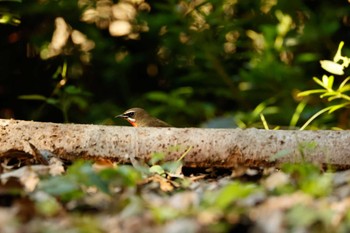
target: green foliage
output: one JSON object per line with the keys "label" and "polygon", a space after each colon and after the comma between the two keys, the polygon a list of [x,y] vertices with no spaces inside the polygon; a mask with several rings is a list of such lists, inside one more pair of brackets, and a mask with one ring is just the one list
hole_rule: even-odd
{"label": "green foliage", "polygon": [[0,8],[0,25],[3,24],[7,25],[18,26],[21,22],[19,14],[11,10],[11,6],[12,4],[21,3],[21,0],[7,0],[6,2],[7,4],[1,7]]}
{"label": "green foliage", "polygon": [[288,211],[287,216],[287,221],[292,233],[296,229],[308,229],[308,232],[322,232],[326,233],[334,230],[331,225],[331,220],[334,215],[333,215],[332,211],[325,209],[321,211],[308,207],[301,205],[296,205]]}
{"label": "green foliage", "polygon": [[[257,122],[259,118],[261,119],[263,115],[268,115],[270,116],[275,114],[278,113],[280,108],[276,106],[272,106],[276,101],[275,97],[270,99],[266,100],[259,104],[249,113],[239,112],[235,114],[235,121],[237,125],[241,128],[245,128],[257,126]],[[263,128],[267,129],[266,127]]]}
{"label": "green foliage", "polygon": [[301,164],[287,164],[283,165],[282,170],[286,173],[290,175],[294,181],[286,185],[291,187],[287,188],[283,188],[283,190],[291,190],[289,191],[301,190],[306,193],[307,193],[316,197],[322,197],[330,194],[332,190],[332,173],[321,173],[320,168],[312,164],[308,163],[303,163]]}
{"label": "green foliage", "polygon": [[180,161],[169,161],[167,162],[162,162],[161,165],[156,164],[151,166],[148,171],[151,173],[149,174],[157,174],[165,176],[168,174],[170,175],[174,175],[178,174],[182,167],[182,162]]}
{"label": "green foliage", "polygon": [[345,219],[344,224],[341,225],[339,231],[339,232],[344,233],[350,230],[350,214],[349,211],[346,215],[344,221]]}
{"label": "green foliage", "polygon": [[120,166],[115,169],[103,169],[103,170],[99,172],[99,175],[104,182],[105,182],[124,187],[135,187],[140,180],[141,179],[141,175],[138,170],[137,171],[134,167],[127,165],[122,165],[124,166]]}
{"label": "green foliage", "polygon": [[[350,77],[345,78],[336,89],[333,87],[334,81],[334,77],[332,74],[331,76],[323,75],[322,80],[315,77],[314,76],[313,80],[324,89],[317,89],[304,91],[298,94],[300,96],[308,96],[312,94],[320,94],[319,98],[327,98],[327,101],[330,102],[340,100],[340,101],[336,102],[329,106],[322,109],[313,115],[300,129],[303,129],[312,122],[315,118],[324,113],[328,112],[330,114],[337,110],[347,108],[350,103],[350,96],[346,93],[349,93],[350,89],[350,84],[348,84]],[[321,67],[327,71],[336,75],[344,75],[344,68],[348,67],[350,62],[350,58],[341,55],[341,51],[345,42],[341,42],[339,45],[338,50],[332,62],[327,60],[321,61]]]}
{"label": "green foliage", "polygon": [[62,200],[66,201],[83,197],[84,193],[81,189],[80,184],[74,179],[70,179],[70,177],[53,177],[50,179],[46,180],[41,183],[40,188],[41,189],[46,192],[52,195],[61,196]]}
{"label": "green foliage", "polygon": [[[161,118],[167,121],[173,121],[167,115],[170,108],[172,115],[178,113],[177,124],[186,124],[189,120],[187,119],[211,119],[214,115],[214,109],[216,108],[209,103],[205,103],[198,101],[193,101],[194,93],[195,92],[192,87],[182,87],[169,92],[154,91],[146,93],[144,96],[145,101],[149,101],[151,103],[155,106],[152,111],[152,114],[156,115],[165,116]],[[199,110],[203,115],[197,115]]]}
{"label": "green foliage", "polygon": [[92,168],[90,163],[82,161],[78,161],[68,168],[67,173],[63,176],[53,176],[41,183],[40,188],[44,191],[52,195],[59,196],[64,200],[69,201],[67,200],[78,199],[84,196],[84,188],[93,186],[97,188],[101,191],[107,193],[109,192],[108,185]]}
{"label": "green foliage", "polygon": [[38,212],[40,214],[46,217],[51,217],[57,215],[61,210],[62,209],[60,204],[57,199],[56,199],[52,196],[48,195],[44,193],[40,193],[40,198],[37,198],[36,203],[36,209]]}
{"label": "green foliage", "polygon": [[193,174],[187,177],[182,174],[174,176],[167,172],[161,155],[156,155],[153,166],[143,165],[148,169],[162,168],[165,173],[142,173],[137,167],[125,165],[95,170],[91,163],[76,160],[67,170],[65,174],[57,176],[45,176],[42,165],[38,166],[40,173],[35,176],[35,169],[31,170],[31,175],[27,177],[27,172],[15,171],[18,178],[17,184],[29,182],[39,182],[35,190],[22,189],[20,194],[11,192],[12,185],[16,185],[15,179],[2,185],[4,202],[10,196],[16,200],[13,204],[7,203],[3,213],[8,214],[6,228],[16,232],[24,227],[29,232],[60,232],[64,231],[85,232],[105,232],[122,229],[126,231],[168,231],[179,228],[181,232],[192,228],[194,232],[220,232],[276,229],[291,232],[299,231],[308,232],[345,232],[349,230],[348,198],[346,194],[348,190],[348,171],[336,172],[323,172],[319,167],[309,163],[293,164],[286,164],[277,172],[267,168],[261,176],[249,178],[257,179],[255,183],[246,181],[247,175],[234,178],[228,174],[213,177],[210,173]]}
{"label": "green foliage", "polygon": [[214,201],[212,205],[217,207],[221,210],[222,210],[226,209],[233,205],[233,203],[239,200],[241,200],[247,197],[253,193],[258,191],[259,189],[256,185],[252,184],[244,184],[240,182],[233,182],[228,184],[224,187],[217,193],[214,196]]}
{"label": "green foliage", "polygon": [[170,220],[178,218],[180,215],[181,217],[181,212],[178,211],[174,208],[169,207],[165,206],[160,206],[152,208],[152,215],[157,223],[163,223]]}
{"label": "green foliage", "polygon": [[43,101],[47,104],[54,106],[61,110],[65,122],[69,122],[69,111],[72,107],[76,106],[80,109],[86,109],[88,106],[88,102],[87,97],[90,96],[90,93],[86,92],[75,86],[70,85],[72,86],[67,86],[62,89],[57,89],[55,92],[54,96],[50,97],[46,97],[41,95],[32,94],[34,95],[23,95],[19,96],[19,99],[28,100],[36,100]]}
{"label": "green foliage", "polygon": [[149,162],[152,166],[153,165],[163,162],[165,158],[165,154],[163,153],[153,153]]}
{"label": "green foliage", "polygon": [[[263,112],[270,124],[287,125],[294,114],[293,110],[300,100],[295,95],[299,90],[312,89],[312,83],[308,82],[310,75],[320,73],[319,67],[315,66],[316,61],[333,51],[336,41],[341,41],[347,26],[344,19],[350,12],[347,2],[332,4],[326,1],[319,1],[311,6],[308,2],[287,3],[262,1],[258,2],[234,1],[189,2],[183,1],[153,2],[71,1],[70,0],[48,1],[6,1],[0,3],[1,21],[4,34],[0,42],[1,89],[5,94],[0,111],[17,118],[51,121],[100,122],[112,123],[111,118],[117,113],[136,105],[146,108],[153,114],[176,126],[195,126],[214,118],[232,114],[238,112],[240,116],[236,120],[244,127],[254,126],[259,120],[259,114],[249,115],[256,107],[268,100],[275,100]],[[294,115],[293,125],[310,118],[310,113],[322,107],[322,102],[315,101],[312,106],[306,106],[303,114]],[[46,103],[38,105],[33,100],[40,100]],[[337,124],[337,118],[332,118],[330,123]],[[125,28],[117,27],[122,20]],[[19,95],[27,100],[17,101]],[[57,115],[57,109],[63,114]]]}
{"label": "green foliage", "polygon": [[151,158],[150,162],[151,166],[148,171],[152,174],[166,175],[175,176],[180,174],[183,164],[182,160],[188,153],[192,148],[193,147],[190,147],[184,152],[180,158],[175,161],[165,161],[165,155],[162,153],[154,153]]}

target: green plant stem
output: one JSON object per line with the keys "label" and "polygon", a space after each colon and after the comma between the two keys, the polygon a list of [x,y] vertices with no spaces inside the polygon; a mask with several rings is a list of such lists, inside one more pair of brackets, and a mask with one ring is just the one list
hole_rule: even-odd
{"label": "green plant stem", "polygon": [[301,113],[304,109],[306,105],[307,102],[305,101],[301,101],[298,105],[292,117],[290,122],[290,126],[295,127],[300,117]]}
{"label": "green plant stem", "polygon": [[327,107],[319,111],[312,116],[300,129],[300,130],[304,130],[312,121],[320,115],[324,113],[325,112],[329,111],[333,106],[328,106],[330,107]]}
{"label": "green plant stem", "polygon": [[264,127],[264,129],[269,130],[269,127],[267,122],[263,114],[261,112],[260,117]]}
{"label": "green plant stem", "polygon": [[192,148],[192,146],[190,146],[181,156],[177,161],[181,161],[188,153]]}

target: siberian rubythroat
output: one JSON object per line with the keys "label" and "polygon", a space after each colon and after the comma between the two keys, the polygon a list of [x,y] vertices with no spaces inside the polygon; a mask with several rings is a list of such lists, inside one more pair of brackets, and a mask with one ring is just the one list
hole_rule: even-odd
{"label": "siberian rubythroat", "polygon": [[152,116],[143,109],[141,108],[132,108],[127,110],[122,114],[118,115],[115,117],[126,119],[132,126],[137,127],[170,127],[172,126],[163,121],[159,119]]}

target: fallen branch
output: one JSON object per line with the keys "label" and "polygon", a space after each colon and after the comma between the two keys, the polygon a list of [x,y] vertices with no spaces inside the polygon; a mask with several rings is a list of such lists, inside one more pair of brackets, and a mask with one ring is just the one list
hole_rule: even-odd
{"label": "fallen branch", "polygon": [[178,160],[186,151],[187,155],[183,159],[185,166],[200,167],[209,167],[232,168],[240,165],[249,166],[264,166],[277,165],[284,162],[296,162],[309,161],[324,165],[328,164],[341,169],[350,167],[350,152],[349,148],[350,136],[350,131],[333,131],[329,130],[311,131],[246,129],[211,129],[189,128],[142,128],[93,125],[44,123],[39,122],[12,120],[1,120],[0,121],[0,156],[8,155],[10,151],[22,151],[26,153],[34,154],[31,144],[41,151],[46,150],[61,158],[70,159],[109,159],[123,163],[129,163],[131,158],[148,161],[154,152],[164,153],[167,160]]}

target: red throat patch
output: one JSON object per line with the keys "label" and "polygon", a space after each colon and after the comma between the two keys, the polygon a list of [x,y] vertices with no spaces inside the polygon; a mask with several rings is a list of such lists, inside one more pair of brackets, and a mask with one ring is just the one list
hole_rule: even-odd
{"label": "red throat patch", "polygon": [[136,122],[128,121],[132,126],[137,127],[137,126]]}

